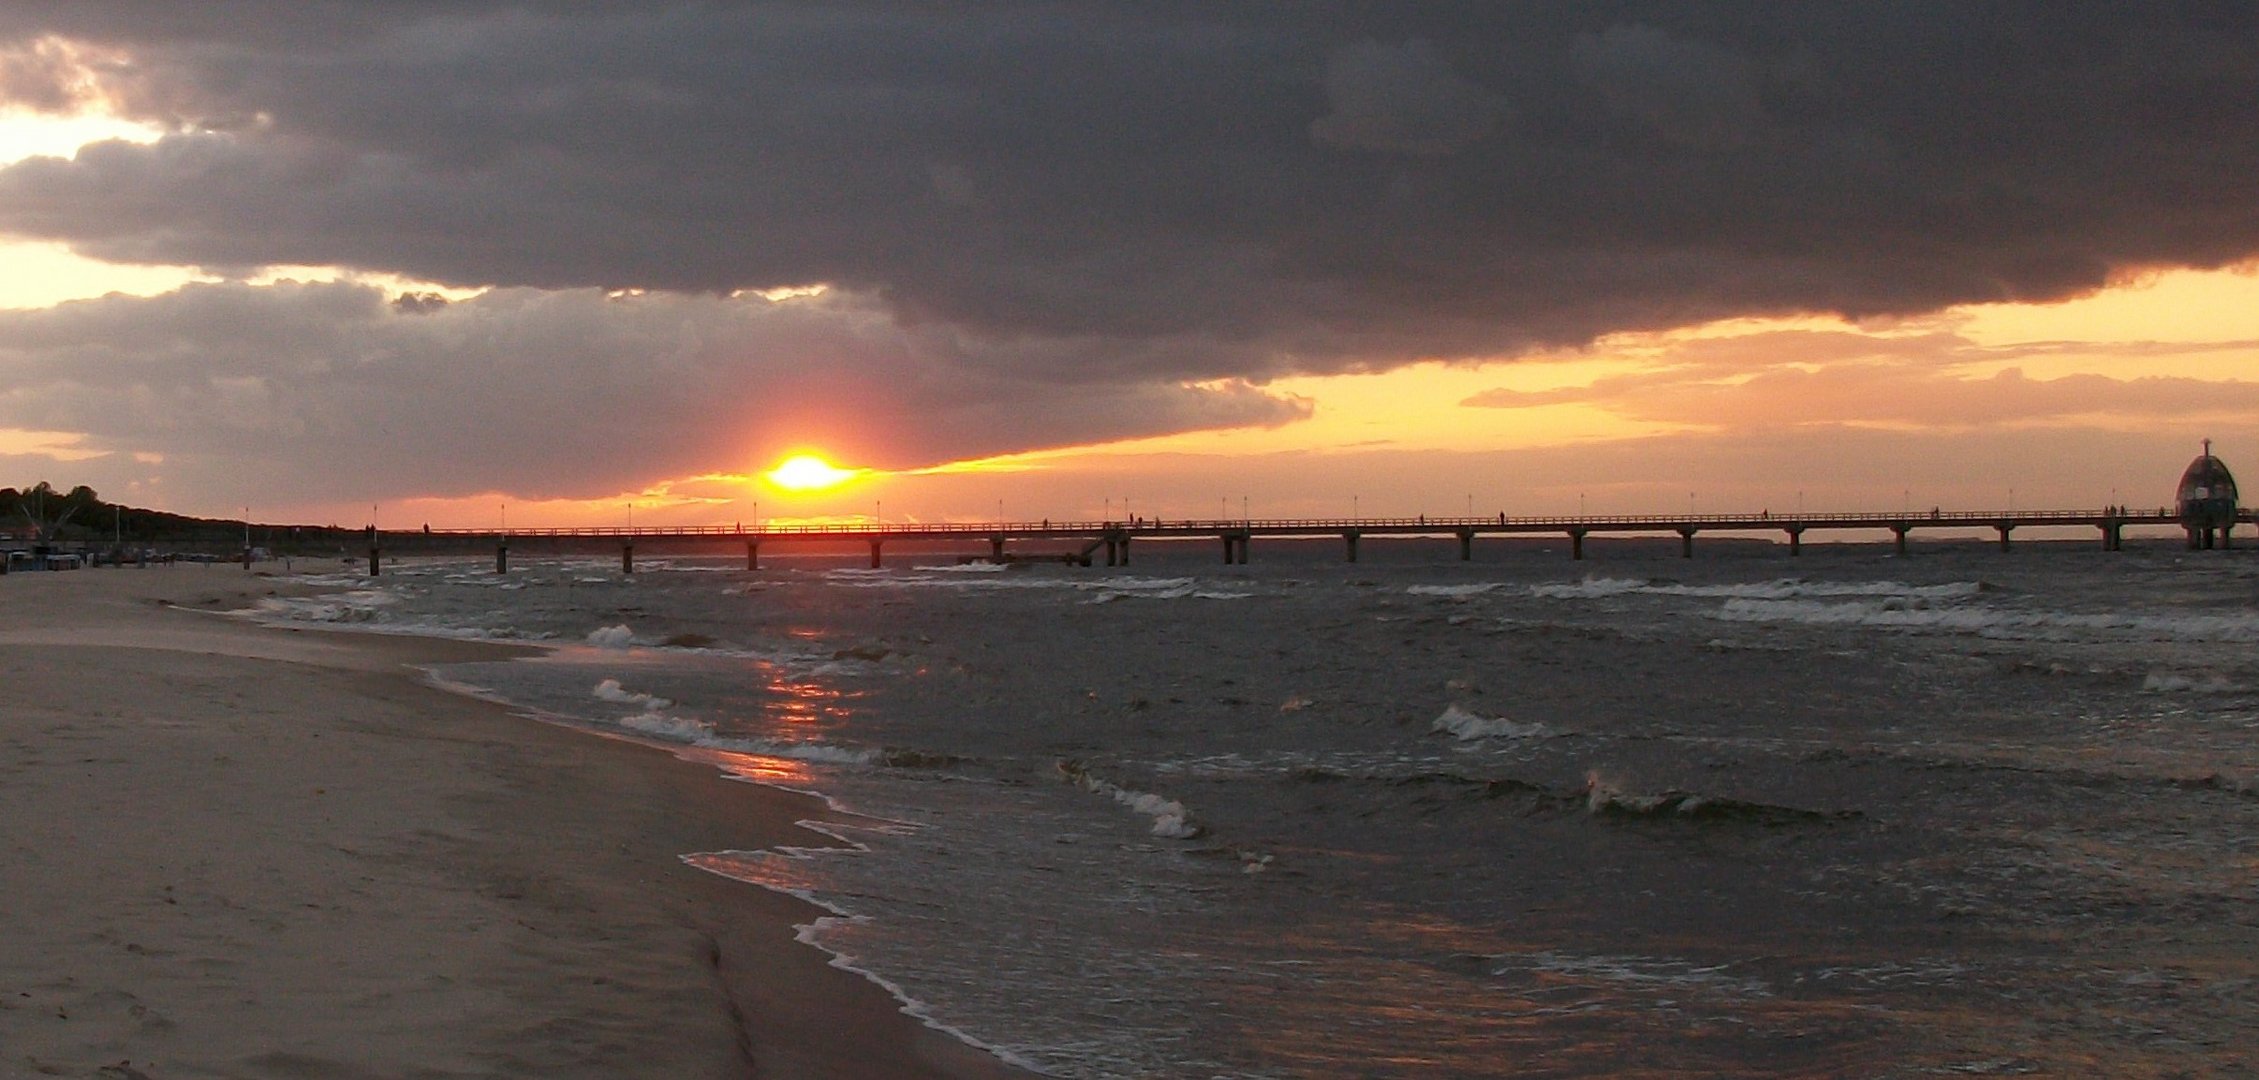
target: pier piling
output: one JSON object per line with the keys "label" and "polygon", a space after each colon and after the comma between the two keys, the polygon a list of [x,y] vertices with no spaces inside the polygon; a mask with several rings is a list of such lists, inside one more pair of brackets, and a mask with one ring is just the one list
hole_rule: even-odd
{"label": "pier piling", "polygon": [[1471,563],[1476,539],[1494,532],[1505,536],[1566,535],[1572,560],[1585,560],[1590,535],[1678,535],[1681,557],[1692,559],[1697,532],[1785,535],[1785,555],[1801,556],[1804,533],[1865,530],[1888,534],[1897,555],[1907,555],[1916,530],[1994,531],[2002,551],[2011,551],[2016,528],[2096,528],[2102,551],[2125,551],[2128,530],[2181,528],[2191,551],[2233,547],[2233,530],[2259,519],[2259,511],[2239,510],[2206,518],[2112,505],[2096,510],[1947,511],[1941,510],[1776,515],[1771,513],[1450,518],[1265,520],[1143,521],[1132,527],[1119,520],[1073,522],[888,525],[794,525],[748,530],[743,524],[649,528],[523,529],[511,535],[496,529],[395,530],[391,538],[374,526],[365,530],[371,577],[382,573],[384,541],[395,538],[416,555],[445,549],[461,556],[492,549],[496,574],[509,573],[509,546],[530,534],[546,549],[553,544],[577,544],[583,553],[619,544],[622,574],[633,573],[636,545],[744,542],[747,571],[760,570],[759,546],[778,543],[868,543],[872,569],[883,568],[883,544],[894,539],[954,542],[1002,563],[1015,540],[1072,543],[1064,558],[1071,563],[1095,566],[1102,545],[1107,566],[1127,567],[1136,535],[1198,542],[1214,536],[1227,566],[1248,564],[1256,529],[1268,537],[1340,537],[1344,561],[1360,563],[1365,539],[1376,536],[1457,540],[1459,561]]}

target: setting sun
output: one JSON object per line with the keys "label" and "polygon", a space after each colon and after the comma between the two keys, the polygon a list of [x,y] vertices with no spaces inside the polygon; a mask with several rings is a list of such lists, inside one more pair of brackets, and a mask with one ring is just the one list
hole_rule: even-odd
{"label": "setting sun", "polygon": [[788,491],[820,491],[835,487],[861,474],[864,470],[838,468],[816,455],[804,454],[791,457],[763,475],[772,485]]}

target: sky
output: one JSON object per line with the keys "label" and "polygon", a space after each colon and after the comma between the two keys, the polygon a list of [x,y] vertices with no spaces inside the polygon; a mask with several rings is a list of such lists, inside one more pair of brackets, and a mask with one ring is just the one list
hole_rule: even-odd
{"label": "sky", "polygon": [[[1975,3],[950,3],[352,0],[13,0],[0,10],[0,485],[91,484],[108,499],[208,516],[387,527],[1013,518],[1639,513],[2160,505],[2205,438],[2231,467],[2259,467],[2259,6]],[[763,475],[798,452],[856,471],[834,489],[795,493]]]}

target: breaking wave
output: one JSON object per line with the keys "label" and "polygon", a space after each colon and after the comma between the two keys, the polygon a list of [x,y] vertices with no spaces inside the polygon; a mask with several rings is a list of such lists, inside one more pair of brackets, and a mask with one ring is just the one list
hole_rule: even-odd
{"label": "breaking wave", "polygon": [[1152,819],[1151,833],[1156,836],[1171,839],[1192,839],[1201,836],[1205,830],[1193,820],[1181,802],[1157,795],[1125,788],[1095,776],[1078,761],[1060,761],[1055,766],[1062,779],[1088,792],[1107,796],[1127,808]]}
{"label": "breaking wave", "polygon": [[1694,585],[1625,578],[1587,578],[1580,582],[1531,585],[1532,596],[1557,599],[1583,599],[1632,594],[1721,599],[1784,600],[1811,598],[1856,597],[1902,598],[1932,601],[1961,599],[1992,591],[1993,587],[1977,581],[1951,582],[1932,585],[1914,585],[1895,581],[1831,582],[1786,578],[1763,582],[1705,585]]}
{"label": "breaking wave", "polygon": [[1520,739],[1546,737],[1555,733],[1541,722],[1516,722],[1503,717],[1484,717],[1453,704],[1432,723],[1431,731],[1450,734],[1463,741],[1493,738]]}
{"label": "breaking wave", "polygon": [[2014,611],[1972,606],[1938,606],[1900,601],[1823,602],[1811,600],[1733,599],[1724,604],[1714,617],[1735,622],[1865,626],[1970,634],[1983,637],[2052,640],[2098,637],[2150,641],[2259,641],[2259,613],[2205,614],[2140,614],[2125,612],[2083,613],[2044,611]]}

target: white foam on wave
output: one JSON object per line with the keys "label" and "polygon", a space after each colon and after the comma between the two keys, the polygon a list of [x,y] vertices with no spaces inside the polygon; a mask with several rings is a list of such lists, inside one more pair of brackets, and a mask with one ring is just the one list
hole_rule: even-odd
{"label": "white foam on wave", "polygon": [[1431,731],[1450,734],[1463,741],[1497,738],[1516,739],[1540,738],[1554,734],[1550,728],[1539,722],[1518,722],[1502,717],[1484,717],[1463,708],[1457,704],[1451,704],[1432,724]]}
{"label": "white foam on wave", "polygon": [[1493,582],[1457,585],[1414,585],[1407,587],[1406,592],[1411,595],[1433,596],[1455,598],[1463,598],[1490,592],[1500,588],[1503,583]]}
{"label": "white foam on wave", "polygon": [[1106,796],[1126,808],[1152,819],[1151,832],[1154,836],[1170,839],[1194,839],[1206,831],[1192,820],[1190,813],[1181,802],[1156,794],[1129,789],[1098,777],[1076,762],[1060,761],[1056,767],[1062,777],[1087,792]]}
{"label": "white foam on wave", "polygon": [[1094,595],[1086,603],[1108,603],[1126,599],[1163,600],[1181,599],[1232,600],[1250,598],[1250,592],[1201,587],[1196,578],[1153,579],[1123,578],[1099,583],[1076,583],[1075,587],[1092,591]]}
{"label": "white foam on wave", "polygon": [[[254,607],[222,613],[230,617],[242,618],[268,625],[287,626],[311,623],[342,631],[480,641],[499,640],[531,642],[545,640],[549,635],[508,626],[464,626],[399,615],[398,608],[404,598],[392,590],[366,588],[302,597],[263,597]],[[319,583],[315,578],[300,578],[310,583]],[[355,578],[355,583],[365,583],[366,579]]]}
{"label": "white foam on wave", "polygon": [[380,621],[384,616],[384,609],[399,603],[401,596],[384,589],[358,589],[350,591],[303,597],[268,597],[259,601],[255,613],[275,620],[332,624],[353,624]]}
{"label": "white foam on wave", "polygon": [[1039,1063],[941,1020],[931,1004],[913,995],[905,986],[884,976],[837,942],[848,935],[834,932],[872,921],[808,886],[791,866],[819,858],[852,857],[869,854],[870,848],[835,826],[804,820],[796,824],[841,842],[841,847],[788,846],[756,851],[738,850],[681,855],[684,864],[724,877],[797,898],[829,913],[796,927],[795,940],[830,955],[829,966],[859,975],[901,1003],[901,1010],[932,1030],[994,1056],[1010,1066],[1035,1075],[1049,1075]]}
{"label": "white foam on wave", "polygon": [[621,728],[666,742],[730,753],[824,764],[855,766],[869,765],[881,759],[878,750],[845,747],[823,742],[790,742],[752,738],[718,736],[708,724],[695,719],[665,712],[663,705],[616,721]]}
{"label": "white foam on wave", "polygon": [[1044,574],[1004,574],[996,572],[1010,568],[999,564],[968,564],[963,567],[917,567],[914,573],[900,574],[887,570],[845,569],[826,571],[825,578],[828,584],[854,588],[1024,590],[1056,590],[1093,593],[1090,603],[1107,603],[1122,599],[1244,599],[1254,594],[1248,592],[1204,586],[1195,578],[1110,577],[1091,580]]}
{"label": "white foam on wave", "polygon": [[1646,579],[1598,578],[1588,577],[1578,583],[1553,583],[1530,586],[1531,595],[1539,597],[1563,599],[1583,599],[1607,597],[1644,590],[1648,585]]}
{"label": "white foam on wave", "polygon": [[625,649],[634,644],[634,637],[631,629],[622,623],[593,630],[586,637],[587,643],[598,648],[617,649]]}
{"label": "white foam on wave", "polygon": [[648,711],[664,710],[673,704],[670,700],[646,693],[627,691],[618,680],[608,678],[601,681],[592,691],[592,695],[598,699],[617,704],[629,705]]}
{"label": "white foam on wave", "polygon": [[1604,981],[1628,987],[1662,991],[1703,991],[1750,997],[1771,997],[1773,989],[1761,980],[1728,974],[1729,964],[1703,965],[1677,959],[1628,955],[1618,956],[1540,952],[1494,957],[1500,965],[1492,974],[1503,976],[1521,971],[1544,972],[1573,978]]}
{"label": "white foam on wave", "polygon": [[657,710],[653,710],[622,718],[617,722],[624,728],[670,741],[702,746],[712,745],[712,730],[698,721],[676,716]]}
{"label": "white foam on wave", "polygon": [[2215,672],[2206,672],[2193,675],[2168,672],[2150,672],[2144,679],[2141,689],[2145,692],[2164,693],[2229,693],[2240,692],[2244,687]]}
{"label": "white foam on wave", "polygon": [[1979,606],[1933,606],[1914,598],[1850,601],[1731,599],[1713,616],[1726,621],[1841,626],[1846,625],[1970,634],[1983,637],[2049,640],[2096,638],[2159,641],[2259,641],[2259,613],[2207,614],[2144,614],[2128,612],[2079,613],[2050,611],[2011,611]]}
{"label": "white foam on wave", "polygon": [[1585,599],[1633,594],[1733,600],[1738,599],[1783,600],[1806,598],[1851,597],[1901,598],[1934,601],[1977,596],[1986,588],[1981,582],[1965,581],[1920,585],[1888,580],[1868,581],[1813,581],[1789,577],[1759,582],[1712,584],[1686,584],[1627,578],[1587,578],[1580,582],[1531,585],[1532,596],[1559,599]]}

